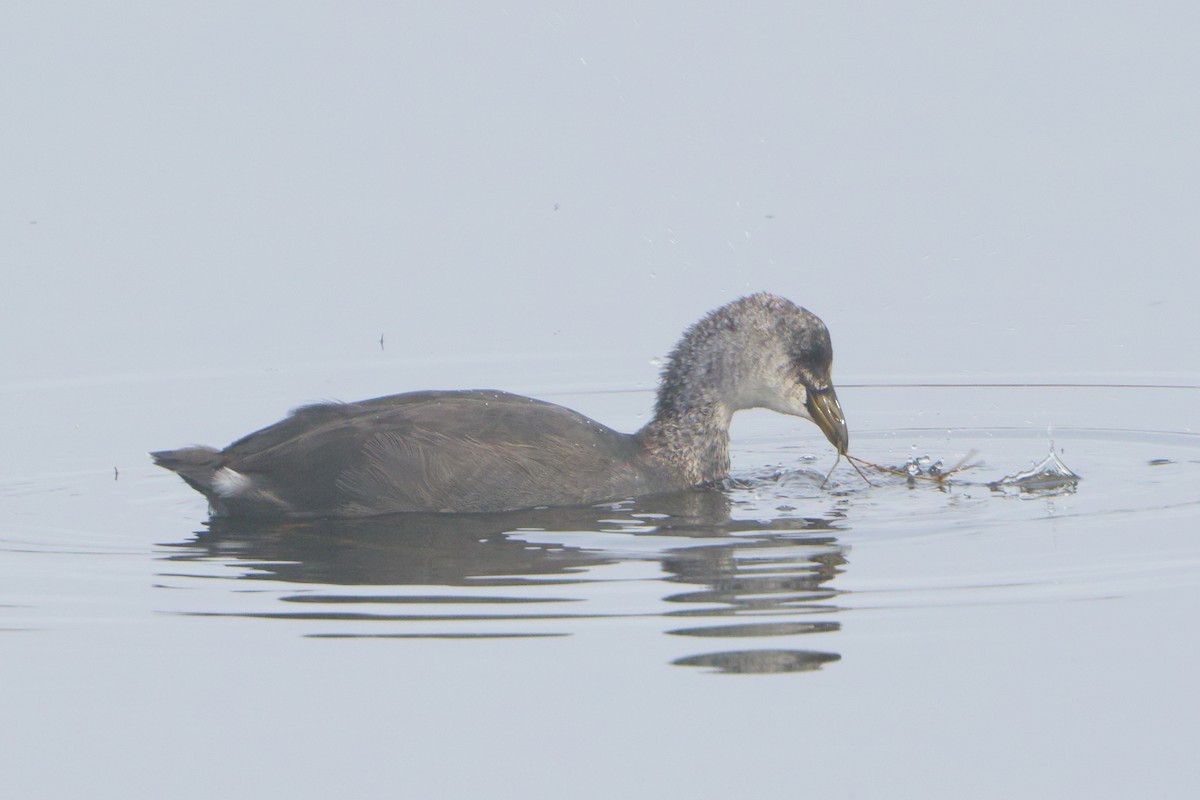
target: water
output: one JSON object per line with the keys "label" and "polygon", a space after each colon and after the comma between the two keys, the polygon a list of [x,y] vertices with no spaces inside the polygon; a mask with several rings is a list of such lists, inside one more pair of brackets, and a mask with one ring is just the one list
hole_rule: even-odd
{"label": "water", "polygon": [[[7,472],[0,484],[0,638],[6,738],[8,797],[126,796],[142,787],[181,797],[367,795],[398,787],[427,796],[605,796],[644,789],[700,797],[806,788],[835,796],[893,796],[896,787],[926,786],[925,796],[1170,796],[1195,775],[1192,667],[1200,653],[1191,621],[1200,609],[1200,437],[1187,427],[1197,394],[1190,388],[848,386],[841,390],[856,456],[896,467],[922,457],[952,465],[974,450],[976,464],[942,484],[873,473],[871,486],[843,461],[825,483],[834,456],[813,425],[760,411],[735,420],[735,475],[726,488],[596,507],[464,516],[417,515],[346,522],[206,524],[202,499],[126,444],[105,450],[123,429],[178,414],[169,398],[210,393],[220,377],[79,387],[94,403],[53,441],[21,454],[40,469]],[[636,426],[653,399],[646,391],[559,387],[543,393],[628,430]],[[996,481],[1029,468],[1049,451],[1083,478],[1050,491],[1004,491]],[[7,392],[27,414],[53,414],[60,387],[28,385]],[[305,382],[304,372],[254,377],[250,384]],[[938,787],[923,783],[931,759],[938,763]],[[213,416],[241,416],[236,408],[213,406]]]}
{"label": "water", "polygon": [[[696,4],[213,3],[7,4],[0,36],[0,656],[0,798],[524,797],[1187,798],[1197,795],[1199,563],[1196,392],[1200,371],[1197,331],[1200,165],[1195,3],[1038,5],[762,2],[733,10]],[[147,459],[149,449],[228,442],[303,403],[429,388],[495,387],[558,401],[625,431],[645,423],[656,366],[685,326],[734,297],[768,289],[805,305],[829,324],[855,455],[889,466],[982,463],[941,486],[879,475],[870,487],[843,462],[822,488],[834,457],[814,426],[756,411],[735,421],[735,478],[728,490],[582,512],[264,528],[206,527],[203,499]],[[1051,451],[1081,478],[1075,486],[991,487],[1036,466]]]}

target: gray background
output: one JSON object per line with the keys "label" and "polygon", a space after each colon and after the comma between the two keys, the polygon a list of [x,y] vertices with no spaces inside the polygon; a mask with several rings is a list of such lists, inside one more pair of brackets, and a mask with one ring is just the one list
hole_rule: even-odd
{"label": "gray background", "polygon": [[[0,15],[0,331],[5,379],[51,379],[331,362],[373,357],[385,332],[389,357],[434,360],[540,353],[580,356],[576,377],[585,380],[594,354],[625,360],[628,381],[653,378],[648,359],[666,352],[683,326],[727,299],[762,288],[785,294],[821,315],[833,329],[841,380],[1130,380],[1196,376],[1195,315],[1200,105],[1195,87],[1199,12],[1193,3],[617,3],[8,3]],[[390,381],[397,392],[431,380],[473,382],[470,375],[408,371]]]}

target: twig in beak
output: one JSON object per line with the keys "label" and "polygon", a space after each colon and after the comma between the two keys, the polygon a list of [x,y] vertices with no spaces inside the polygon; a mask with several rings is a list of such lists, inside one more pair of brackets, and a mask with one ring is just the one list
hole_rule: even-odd
{"label": "twig in beak", "polygon": [[854,468],[867,484],[873,487],[875,486],[865,474],[856,462],[857,461],[847,454],[847,460]]}
{"label": "twig in beak", "polygon": [[821,490],[825,488],[833,473],[840,462],[841,457],[841,453],[839,452],[836,459],[834,464],[820,486]]}
{"label": "twig in beak", "polygon": [[[869,486],[875,487],[876,485],[871,482],[855,461],[859,460],[847,453],[846,456],[848,462]],[[833,466],[822,483],[820,488],[824,489],[828,483],[840,462],[843,454],[839,452]]]}

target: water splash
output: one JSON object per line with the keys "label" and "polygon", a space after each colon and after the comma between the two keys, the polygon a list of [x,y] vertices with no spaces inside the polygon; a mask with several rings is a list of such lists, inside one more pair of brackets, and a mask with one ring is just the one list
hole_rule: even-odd
{"label": "water splash", "polygon": [[935,461],[928,455],[911,457],[900,469],[911,478],[925,477],[930,478],[936,478],[944,473],[942,460]]}
{"label": "water splash", "polygon": [[1073,490],[1081,478],[1064,464],[1052,448],[1047,456],[1028,470],[1012,474],[990,484],[991,488],[999,491],[1041,493],[1054,493]]}

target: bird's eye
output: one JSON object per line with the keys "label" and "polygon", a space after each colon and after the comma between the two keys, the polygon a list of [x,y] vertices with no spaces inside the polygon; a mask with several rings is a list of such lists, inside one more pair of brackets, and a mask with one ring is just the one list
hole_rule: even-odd
{"label": "bird's eye", "polygon": [[829,343],[824,341],[819,341],[806,350],[805,354],[811,367],[818,371],[828,371],[832,362],[832,349]]}

